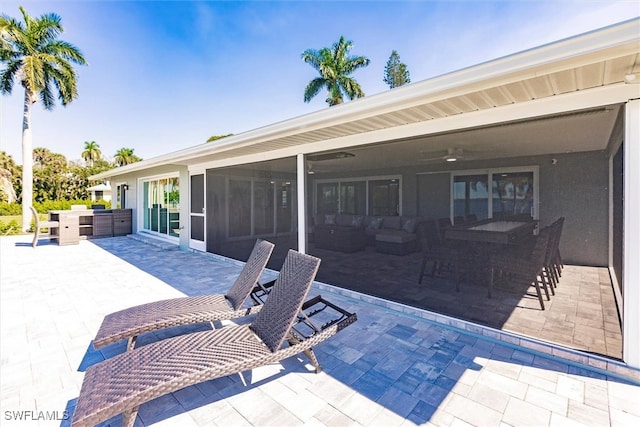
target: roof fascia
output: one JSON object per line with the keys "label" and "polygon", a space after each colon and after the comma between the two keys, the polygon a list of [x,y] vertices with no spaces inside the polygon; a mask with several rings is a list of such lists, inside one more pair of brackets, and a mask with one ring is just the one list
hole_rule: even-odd
{"label": "roof fascia", "polygon": [[640,95],[640,86],[620,84],[569,93],[552,97],[542,98],[523,103],[508,105],[440,119],[414,123],[396,127],[386,128],[361,134],[348,135],[327,141],[312,142],[301,147],[288,147],[261,153],[241,156],[200,163],[189,167],[189,170],[205,170],[291,157],[300,154],[310,154],[315,152],[358,147],[382,142],[395,141],[423,136],[459,131],[545,116],[621,103]]}

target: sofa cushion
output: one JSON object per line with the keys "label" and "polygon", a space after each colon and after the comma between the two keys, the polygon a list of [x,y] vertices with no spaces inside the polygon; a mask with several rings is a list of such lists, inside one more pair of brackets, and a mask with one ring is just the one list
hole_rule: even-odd
{"label": "sofa cushion", "polygon": [[349,225],[356,227],[362,227],[363,223],[363,216],[358,215],[354,215],[351,220],[351,224]]}
{"label": "sofa cushion", "polygon": [[351,226],[353,215],[347,214],[337,214],[335,218],[335,224],[341,226]]}
{"label": "sofa cushion", "polygon": [[384,217],[384,220],[382,226],[385,229],[389,229],[400,230],[402,226],[402,221],[401,217],[397,216],[387,216],[389,217]]}
{"label": "sofa cushion", "polygon": [[381,242],[396,243],[400,244],[416,240],[417,236],[412,233],[408,233],[402,230],[397,230],[385,229],[376,234],[375,240]]}
{"label": "sofa cushion", "polygon": [[403,218],[402,222],[402,226],[401,229],[406,232],[409,233],[414,233],[416,229],[416,219],[414,218]]}
{"label": "sofa cushion", "polygon": [[324,224],[327,225],[335,225],[336,214],[326,214],[324,218]]}

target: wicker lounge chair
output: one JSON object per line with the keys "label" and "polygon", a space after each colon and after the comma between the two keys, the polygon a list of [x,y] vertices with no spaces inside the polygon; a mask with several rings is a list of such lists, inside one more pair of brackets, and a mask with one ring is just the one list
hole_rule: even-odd
{"label": "wicker lounge chair", "polygon": [[[299,335],[296,326],[300,324],[310,325],[310,318],[314,313],[324,311],[325,305],[319,296],[302,305],[317,272],[320,259],[290,250],[277,279],[262,309],[250,325],[231,326],[209,331],[191,333],[149,344],[119,355],[90,367],[86,371],[72,421],[72,427],[91,426],[123,413],[123,426],[133,426],[139,405],[158,397],[204,381],[246,371],[302,353],[310,357],[318,372],[320,368],[312,350],[313,346],[325,340],[356,320],[356,316],[341,309],[338,317],[320,327],[311,325],[312,333],[307,336]],[[310,313],[303,315],[305,308],[310,309]],[[290,345],[283,345],[286,339]]]}
{"label": "wicker lounge chair", "polygon": [[233,285],[225,295],[218,294],[177,298],[153,302],[129,308],[109,314],[104,319],[93,342],[94,348],[98,349],[124,339],[128,339],[127,350],[132,350],[135,346],[137,336],[147,332],[177,326],[237,318],[258,312],[262,307],[259,300],[253,299],[254,303],[253,307],[246,307],[244,303],[256,285],[272,253],[274,246],[271,242],[258,239],[243,269]]}

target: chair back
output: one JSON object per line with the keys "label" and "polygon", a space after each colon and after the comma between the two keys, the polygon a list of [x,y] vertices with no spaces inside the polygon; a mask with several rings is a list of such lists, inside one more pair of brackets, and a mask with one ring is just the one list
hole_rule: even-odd
{"label": "chair back", "polygon": [[437,218],[437,223],[440,235],[441,240],[445,240],[445,230],[448,228],[452,227],[452,223],[450,218],[439,218],[438,220]]}
{"label": "chair back", "polygon": [[251,291],[258,281],[265,268],[274,248],[274,244],[265,240],[258,239],[244,267],[232,286],[225,296],[234,310],[238,310],[243,305]]}
{"label": "chair back", "polygon": [[71,207],[70,207],[72,211],[78,211],[87,210],[87,209],[86,205],[80,204],[74,204],[76,205],[71,205]]}
{"label": "chair back", "polygon": [[554,232],[553,235],[553,243],[555,250],[558,250],[564,223],[565,219],[565,217],[561,217],[552,224]]}
{"label": "chair back", "polygon": [[435,250],[442,245],[442,240],[437,220],[428,220],[420,223],[418,227],[418,235],[421,245],[423,252],[430,252]]}
{"label": "chair back", "polygon": [[320,264],[320,259],[293,250],[289,250],[277,279],[262,309],[256,316],[250,327],[273,353],[278,350],[289,333],[314,280]]}
{"label": "chair back", "polygon": [[533,268],[538,272],[545,264],[545,260],[549,244],[551,240],[552,234],[552,227],[548,226],[543,228],[542,228],[538,234],[535,238],[535,242],[531,253],[530,260]]}
{"label": "chair back", "polygon": [[40,221],[39,216],[36,210],[33,206],[30,206],[30,210],[31,210],[35,226],[35,231],[39,230],[40,226]]}

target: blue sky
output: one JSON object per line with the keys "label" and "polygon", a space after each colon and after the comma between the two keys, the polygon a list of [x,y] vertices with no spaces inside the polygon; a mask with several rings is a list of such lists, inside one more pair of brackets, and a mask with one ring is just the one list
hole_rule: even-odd
{"label": "blue sky", "polygon": [[[383,81],[384,67],[392,50],[397,50],[415,82],[640,16],[639,0],[605,1],[576,0],[552,1],[259,1],[70,1],[2,0],[0,12],[20,19],[19,4],[33,16],[54,12],[61,16],[65,31],[60,38],[79,47],[90,65],[78,69],[79,98],[66,108],[59,105],[51,112],[36,104],[32,115],[33,145],[64,154],[70,161],[79,159],[85,141],[97,141],[105,157],[112,157],[120,147],[134,148],[137,155],[145,159],[203,143],[212,135],[239,133],[326,108],[324,91],[309,103],[303,103],[303,88],[318,73],[299,58],[304,49],[331,46],[342,34],[354,43],[352,54],[368,56],[372,63],[353,75],[368,96],[388,90]],[[12,95],[0,97],[0,148],[21,164],[21,123],[23,92],[17,84]]]}

